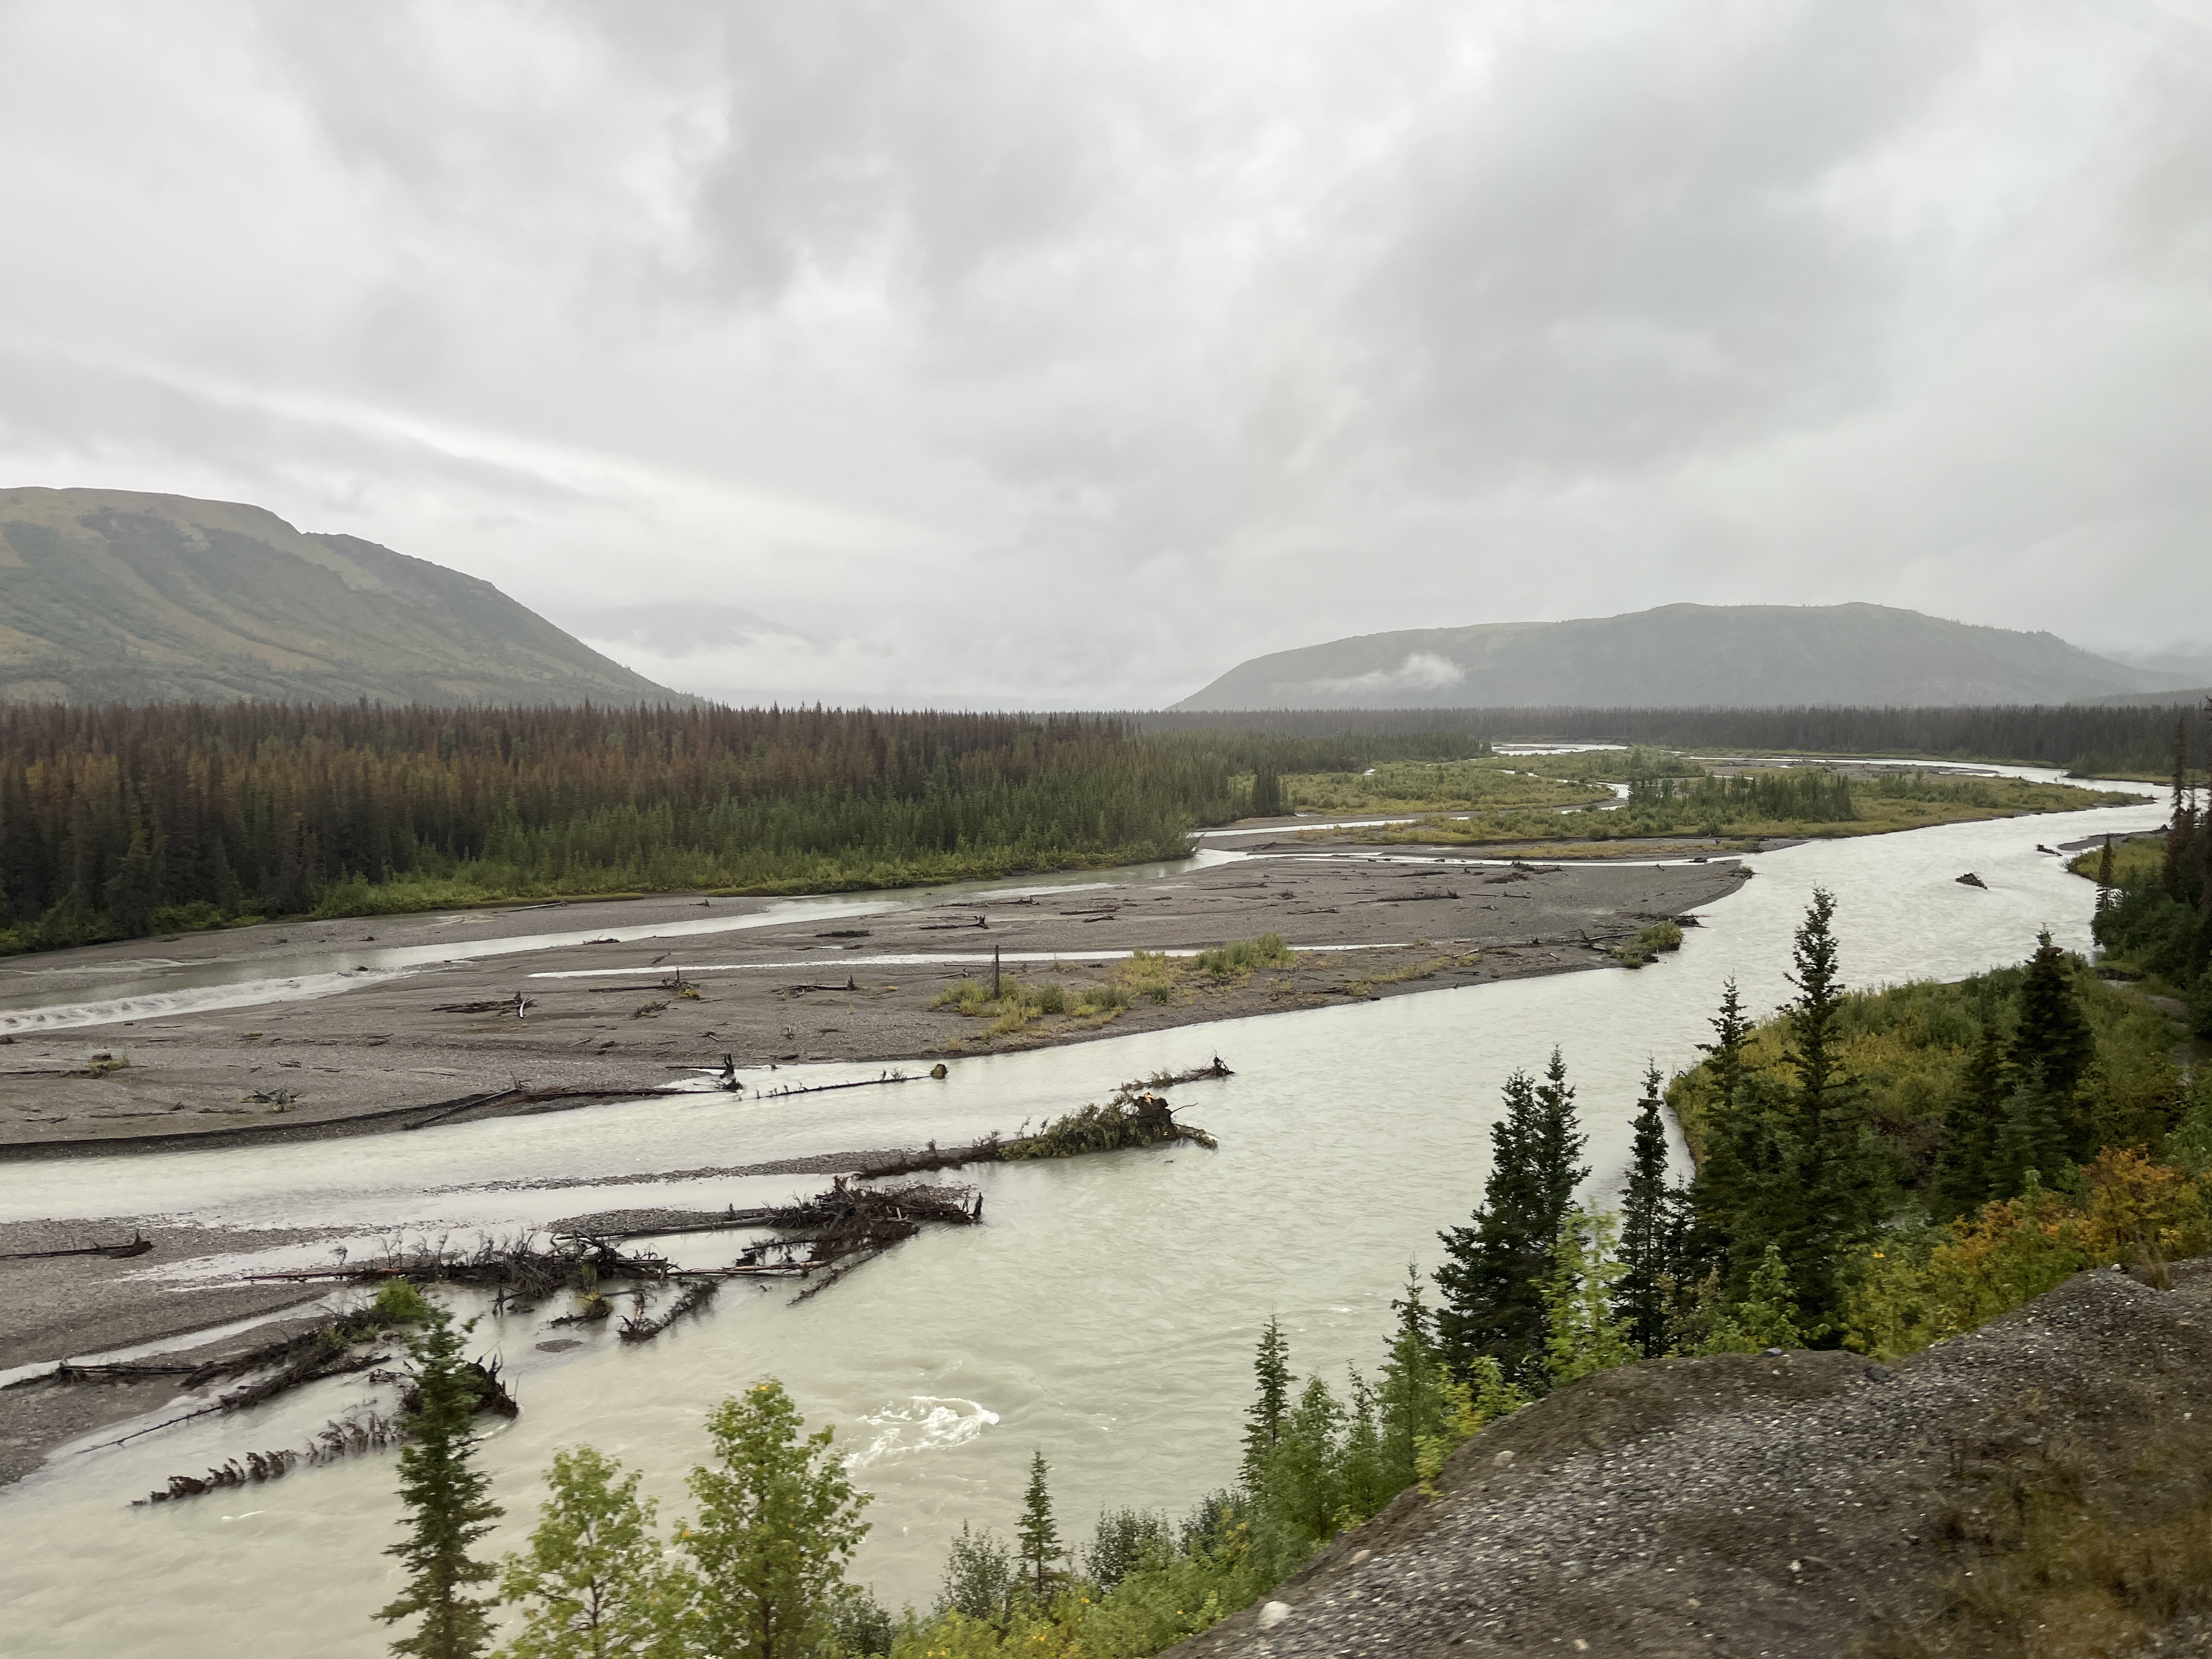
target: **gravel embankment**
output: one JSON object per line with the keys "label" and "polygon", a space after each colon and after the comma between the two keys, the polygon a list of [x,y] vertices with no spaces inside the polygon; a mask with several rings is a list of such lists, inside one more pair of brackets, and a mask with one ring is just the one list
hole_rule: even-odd
{"label": "gravel embankment", "polygon": [[1960,1522],[2063,1463],[2084,1480],[2087,1502],[2136,1519],[2194,1499],[2212,1450],[2212,1263],[2186,1263],[2163,1292],[2110,1269],[2085,1273],[1979,1332],[1934,1347],[1885,1371],[1849,1354],[1806,1352],[1662,1361],[1600,1375],[1495,1425],[1455,1455],[1433,1504],[1412,1494],[1333,1546],[1263,1603],[1171,1650],[1179,1658],[1541,1654],[1844,1656],[1887,1627],[1917,1626],[1940,1613],[1975,1558]]}

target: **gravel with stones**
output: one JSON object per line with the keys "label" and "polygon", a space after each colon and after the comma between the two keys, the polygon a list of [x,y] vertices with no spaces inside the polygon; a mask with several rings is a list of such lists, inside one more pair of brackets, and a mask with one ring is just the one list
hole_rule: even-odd
{"label": "gravel with stones", "polygon": [[1559,1654],[1844,1656],[1887,1625],[1919,1626],[1944,1610],[1979,1546],[1947,1542],[1967,1515],[2059,1456],[2080,1461],[2090,1500],[2138,1517],[2187,1499],[2212,1450],[2212,1263],[2179,1266],[2168,1292],[2109,1269],[2084,1273],[1990,1326],[1884,1368],[1835,1352],[1665,1360],[1601,1374],[1494,1425],[1454,1455],[1433,1503],[1409,1492],[1370,1523],[1345,1535],[1260,1605],[1171,1650],[1180,1659],[1272,1656]]}

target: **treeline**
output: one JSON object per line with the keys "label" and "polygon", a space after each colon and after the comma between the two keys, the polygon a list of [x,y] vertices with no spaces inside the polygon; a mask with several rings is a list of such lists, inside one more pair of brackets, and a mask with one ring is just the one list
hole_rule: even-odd
{"label": "treeline", "polygon": [[1607,708],[1559,707],[1380,710],[1274,710],[1140,713],[1122,716],[1145,732],[1259,732],[1287,738],[1346,734],[1460,737],[1467,742],[1607,741],[1679,748],[1995,760],[2073,769],[2077,775],[2165,775],[2177,714],[2191,723],[2192,753],[2212,753],[2212,725],[2203,710],[2164,706],[2041,705],[1939,708],[1814,706],[1770,708]]}
{"label": "treeline", "polygon": [[1752,819],[1796,820],[1811,823],[1849,822],[1857,818],[1850,779],[1826,769],[1807,767],[1729,776],[1706,776],[1692,779],[1668,776],[1631,778],[1627,809],[1640,819],[1663,822],[1673,827],[1680,823],[1729,823]]}
{"label": "treeline", "polygon": [[1202,744],[1139,741],[1120,721],[1089,717],[790,709],[407,708],[243,704],[0,708],[0,949],[40,948],[282,913],[352,914],[495,897],[684,888],[772,891],[882,884],[1174,856],[1188,830],[1238,810],[1228,762]]}

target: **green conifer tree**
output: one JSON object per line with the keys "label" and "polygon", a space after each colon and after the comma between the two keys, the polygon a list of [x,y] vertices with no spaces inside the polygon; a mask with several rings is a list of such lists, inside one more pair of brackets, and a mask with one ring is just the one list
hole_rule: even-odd
{"label": "green conifer tree", "polygon": [[833,1446],[831,1427],[805,1436],[802,1417],[779,1382],[769,1379],[718,1405],[707,1419],[716,1463],[693,1468],[688,1484],[701,1509],[696,1520],[679,1528],[678,1543],[690,1555],[701,1589],[691,1638],[698,1653],[710,1659],[808,1659],[831,1632],[844,1567],[869,1528],[859,1516],[872,1495],[855,1492]]}
{"label": "green conifer tree", "polygon": [[1543,1381],[1544,1314],[1541,1285],[1559,1224],[1572,1206],[1573,1192],[1589,1170],[1579,1160],[1583,1144],[1561,1056],[1555,1051],[1542,1086],[1519,1071],[1508,1079],[1504,1092],[1505,1113],[1492,1127],[1492,1158],[1483,1202],[1466,1225],[1440,1233],[1447,1257],[1434,1274],[1442,1296],[1436,1318],[1439,1349],[1449,1370],[1464,1380],[1479,1356],[1496,1359],[1509,1382],[1540,1388]]}
{"label": "green conifer tree", "polygon": [[1275,1448],[1279,1443],[1290,1407],[1292,1376],[1286,1343],[1277,1317],[1272,1316],[1260,1339],[1255,1361],[1256,1398],[1248,1411],[1243,1438],[1243,1482],[1247,1491],[1257,1492]]}
{"label": "green conifer tree", "polygon": [[1040,1450],[1034,1452],[1029,1482],[1025,1492],[1023,1513],[1016,1532],[1021,1556],[1032,1577],[1037,1600],[1042,1606],[1053,1564],[1063,1556],[1048,1485],[1048,1467]]}
{"label": "green conifer tree", "polygon": [[1324,1382],[1317,1376],[1309,1379],[1285,1421],[1283,1437],[1272,1456],[1258,1495],[1255,1530],[1256,1547],[1270,1564],[1286,1571],[1340,1528],[1348,1507],[1343,1480],[1341,1433],[1345,1412]]}
{"label": "green conifer tree", "polygon": [[1710,1023],[1716,1040],[1699,1046],[1712,1088],[1706,1147],[1682,1203],[1683,1236],[1679,1255],[1678,1277],[1687,1281],[1725,1267],[1750,1188],[1769,1159],[1768,1124],[1745,1121],[1746,1045],[1755,1024],[1743,1012],[1736,981],[1727,980],[1719,1009]]}
{"label": "green conifer tree", "polygon": [[2045,1085],[2040,1068],[2032,1064],[2007,1098],[1990,1159],[1990,1197],[2016,1197],[2039,1176],[2042,1185],[2049,1186],[2069,1167],[2067,1129],[2056,1093]]}
{"label": "green conifer tree", "polygon": [[502,1600],[524,1605],[522,1626],[498,1651],[503,1659],[686,1659],[683,1616],[696,1589],[684,1570],[665,1561],[653,1528],[656,1504],[638,1498],[639,1474],[587,1446],[556,1454],[548,1478],[549,1495],[526,1552],[505,1558],[501,1584]]}
{"label": "green conifer tree", "polygon": [[1575,1191],[1591,1171],[1580,1159],[1586,1143],[1574,1105],[1575,1090],[1567,1082],[1562,1052],[1555,1047],[1547,1063],[1544,1081],[1535,1090],[1538,1109],[1529,1143],[1531,1163],[1542,1206],[1555,1224],[1573,1208]]}
{"label": "green conifer tree", "polygon": [[1943,1143],[1934,1169],[1930,1208],[1939,1222],[1978,1212],[1990,1194],[1990,1160],[2007,1097],[2003,1047],[1993,1022],[1985,1018],[1961,1085],[1947,1103],[1943,1118]]}
{"label": "green conifer tree", "polygon": [[1662,1356],[1667,1348],[1667,1285],[1680,1276],[1679,1206],[1667,1178],[1668,1146],[1661,1100],[1662,1076],[1655,1062],[1648,1064],[1644,1092],[1633,1124],[1632,1160],[1623,1192],[1620,1275],[1616,1306],[1638,1352],[1647,1357]]}
{"label": "green conifer tree", "polygon": [[[1778,1243],[1801,1309],[1818,1335],[1832,1337],[1841,1331],[1843,1294],[1838,1267],[1850,1248],[1870,1234],[1879,1219],[1889,1159],[1866,1121],[1856,1093],[1842,1075],[1838,1025],[1844,1006],[1838,946],[1832,927],[1834,896],[1817,889],[1796,939],[1794,983],[1800,993],[1785,1012],[1790,1039],[1784,1059],[1796,1075],[1784,1140],[1795,1153],[1797,1203],[1774,1233],[1758,1242]],[[1745,1241],[1739,1239],[1734,1255],[1740,1263]]]}
{"label": "green conifer tree", "polygon": [[2095,1055],[2095,1040],[2073,986],[2073,967],[2068,954],[2045,932],[2039,937],[2039,947],[2028,961],[2018,994],[2017,1018],[2009,1060],[2018,1078],[2039,1070],[2065,1131],[2068,1154],[2075,1162],[2085,1162],[2096,1152],[2094,1123],[2087,1108],[2077,1105],[2076,1091]]}
{"label": "green conifer tree", "polygon": [[448,1310],[434,1307],[410,1340],[413,1403],[403,1420],[408,1439],[399,1453],[400,1496],[406,1509],[407,1537],[385,1552],[400,1559],[410,1575],[405,1589],[374,1615],[384,1623],[420,1619],[414,1632],[392,1642],[392,1652],[417,1659],[471,1659],[483,1651],[491,1634],[489,1612],[497,1598],[471,1594],[471,1588],[495,1578],[496,1570],[468,1553],[503,1510],[489,1498],[489,1480],[475,1464],[471,1423],[479,1399],[477,1382],[464,1357],[463,1339],[474,1322],[457,1326]]}
{"label": "green conifer tree", "polygon": [[1402,1487],[1393,1484],[1386,1468],[1376,1391],[1355,1367],[1349,1371],[1347,1407],[1339,1462],[1339,1476],[1346,1514],[1356,1519],[1364,1519],[1377,1512]]}
{"label": "green conifer tree", "polygon": [[1735,1106],[1745,1071],[1745,1046],[1756,1024],[1743,1011],[1736,981],[1732,976],[1725,981],[1720,1008],[1710,1024],[1716,1036],[1713,1043],[1698,1045],[1701,1051],[1709,1056],[1709,1066],[1715,1083],[1717,1109],[1724,1115]]}
{"label": "green conifer tree", "polygon": [[1431,1334],[1431,1320],[1425,1304],[1423,1282],[1417,1267],[1409,1262],[1404,1295],[1391,1304],[1400,1318],[1397,1330],[1380,1374],[1379,1386],[1381,1468],[1389,1495],[1411,1485],[1418,1479],[1421,1442],[1443,1433],[1448,1416],[1443,1369]]}

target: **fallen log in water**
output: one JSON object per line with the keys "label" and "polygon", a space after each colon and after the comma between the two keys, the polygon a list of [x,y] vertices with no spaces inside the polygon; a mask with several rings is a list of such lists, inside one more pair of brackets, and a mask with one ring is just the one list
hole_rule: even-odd
{"label": "fallen log in water", "polygon": [[1217,1054],[1208,1065],[1176,1073],[1160,1072],[1142,1081],[1122,1084],[1119,1092],[1125,1095],[1133,1094],[1144,1088],[1160,1090],[1202,1080],[1227,1079],[1236,1074]]}
{"label": "fallen log in water", "polygon": [[755,1099],[758,1101],[874,1086],[885,1086],[924,1079],[928,1074],[907,1074],[896,1071],[880,1074],[878,1078],[838,1084],[804,1086],[790,1086],[775,1090],[755,1091]]}
{"label": "fallen log in water", "polygon": [[649,1340],[683,1318],[701,1313],[711,1304],[720,1286],[711,1279],[696,1279],[687,1284],[672,1304],[657,1316],[625,1317],[618,1334],[621,1341],[632,1344]]}
{"label": "fallen log in water", "polygon": [[151,1252],[154,1243],[135,1231],[133,1240],[112,1245],[94,1245],[73,1249],[0,1254],[0,1261],[99,1256],[112,1259],[127,1259]]}
{"label": "fallen log in water", "polygon": [[1036,1132],[1005,1138],[993,1133],[963,1146],[940,1151],[933,1142],[925,1150],[858,1171],[860,1180],[883,1179],[981,1163],[1013,1162],[1074,1156],[1188,1141],[1212,1150],[1218,1144],[1206,1131],[1176,1122],[1171,1104],[1163,1097],[1126,1085],[1107,1105],[1091,1104],[1050,1122]]}
{"label": "fallen log in water", "polygon": [[365,1417],[331,1420],[305,1449],[284,1449],[247,1454],[243,1465],[235,1457],[209,1469],[205,1479],[177,1474],[168,1478],[166,1488],[134,1501],[133,1506],[145,1506],[276,1480],[300,1466],[314,1467],[398,1443],[403,1437],[399,1423],[389,1416],[372,1413]]}

